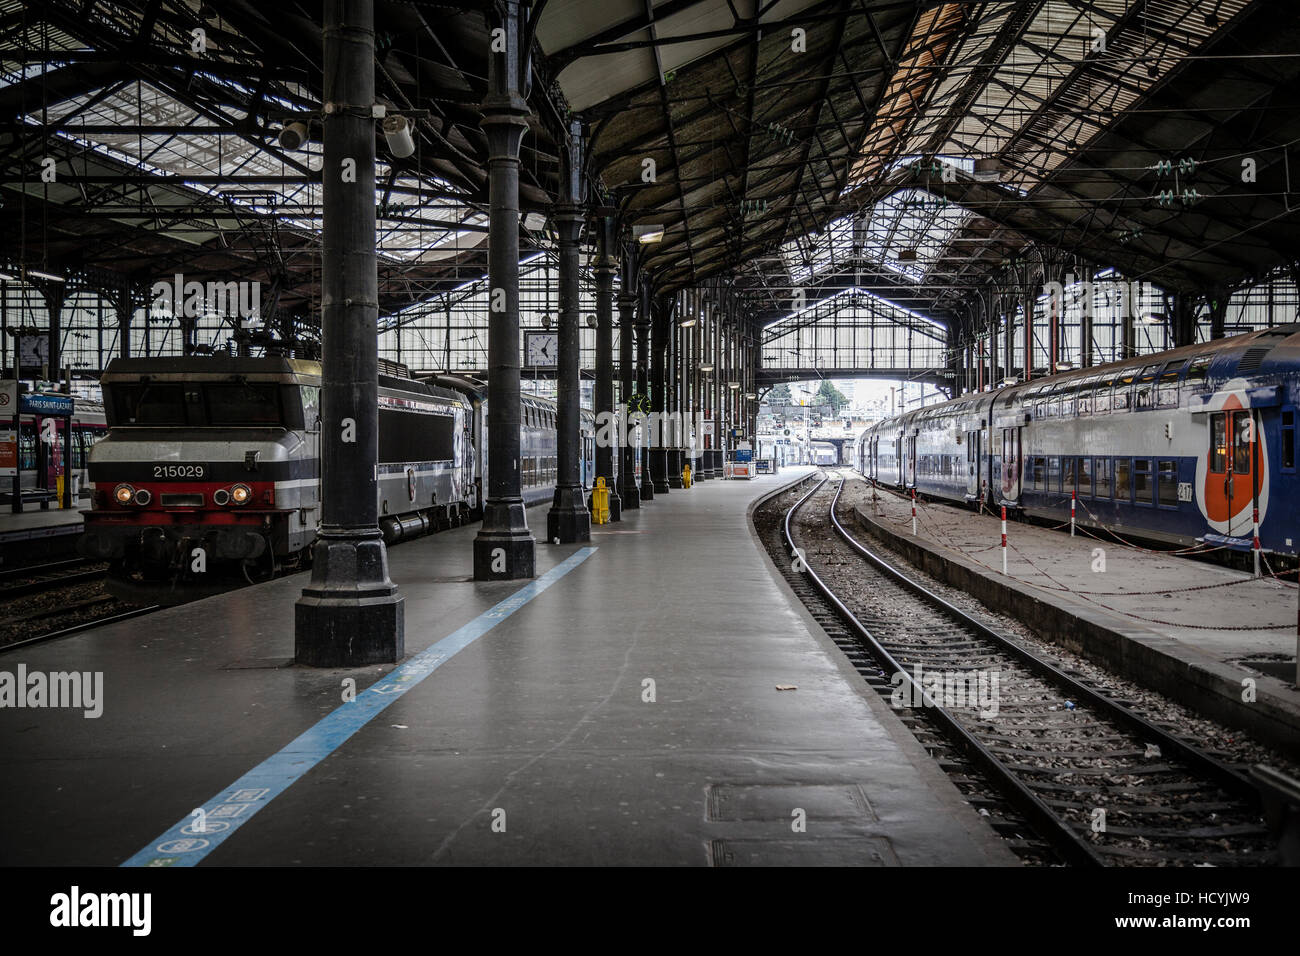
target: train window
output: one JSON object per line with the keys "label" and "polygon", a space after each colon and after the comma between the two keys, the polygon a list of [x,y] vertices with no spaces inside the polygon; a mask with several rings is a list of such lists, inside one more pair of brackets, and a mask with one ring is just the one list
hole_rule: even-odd
{"label": "train window", "polygon": [[1135,390],[1134,405],[1136,409],[1152,408],[1154,404],[1154,380],[1158,366],[1151,365],[1144,368],[1138,378],[1138,383]]}
{"label": "train window", "polygon": [[1233,472],[1237,474],[1249,474],[1252,470],[1251,455],[1253,448],[1253,422],[1250,411],[1235,411],[1233,415]]}
{"label": "train window", "polygon": [[1210,416],[1211,438],[1210,471],[1221,474],[1227,471],[1227,450],[1226,413],[1215,413]]}
{"label": "train window", "polygon": [[1099,383],[1096,387],[1094,399],[1094,414],[1099,414],[1106,413],[1110,410],[1111,404],[1111,390],[1114,384],[1110,379]]}
{"label": "train window", "polygon": [[116,421],[111,423],[121,425],[186,425],[187,396],[185,386],[178,383],[119,384],[111,386],[109,397]]}
{"label": "train window", "polygon": [[1095,458],[1093,468],[1094,494],[1097,498],[1110,498],[1112,492],[1110,467],[1111,463],[1108,458]]}
{"label": "train window", "polygon": [[1078,476],[1078,491],[1079,495],[1092,496],[1092,459],[1084,457],[1079,459]]}
{"label": "train window", "polygon": [[1158,465],[1158,500],[1160,505],[1173,506],[1178,506],[1177,471],[1177,462],[1173,460],[1159,460]]}
{"label": "train window", "polygon": [[1060,481],[1061,459],[1057,456],[1049,456],[1047,459],[1047,491],[1058,490],[1060,486]]}
{"label": "train window", "polygon": [[1158,407],[1176,407],[1178,403],[1178,380],[1181,372],[1186,365],[1186,361],[1179,363],[1175,362],[1166,367],[1159,377],[1157,387],[1156,403]]}
{"label": "train window", "polygon": [[1130,406],[1130,391],[1134,376],[1130,370],[1116,379],[1112,396],[1112,408],[1116,411],[1127,410]]}
{"label": "train window", "polygon": [[1138,503],[1151,504],[1153,500],[1152,475],[1152,463],[1150,459],[1134,459],[1133,483],[1135,499]]}
{"label": "train window", "polygon": [[1116,499],[1127,503],[1132,501],[1131,474],[1131,461],[1126,458],[1115,459],[1114,465],[1115,483],[1115,495]]}
{"label": "train window", "polygon": [[279,425],[282,420],[278,387],[273,384],[255,384],[242,382],[229,384],[219,383],[206,383],[203,388],[207,398],[208,424],[215,426]]}
{"label": "train window", "polygon": [[1042,456],[1037,456],[1032,459],[1032,485],[1035,490],[1046,490],[1046,458]]}
{"label": "train window", "polygon": [[1080,416],[1092,414],[1092,387],[1090,383],[1085,383],[1079,388],[1077,402],[1077,411]]}
{"label": "train window", "polygon": [[1073,456],[1062,457],[1061,491],[1068,494],[1075,491],[1075,464],[1076,460]]}
{"label": "train window", "polygon": [[1206,380],[1211,359],[1211,355],[1201,355],[1193,358],[1190,363],[1185,379],[1186,385],[1200,384]]}
{"label": "train window", "polygon": [[1281,467],[1285,470],[1295,470],[1295,462],[1296,429],[1295,424],[1296,413],[1294,408],[1283,410],[1281,414]]}
{"label": "train window", "polygon": [[1075,402],[1074,387],[1072,383],[1061,398],[1060,415],[1063,417],[1073,417],[1075,412]]}

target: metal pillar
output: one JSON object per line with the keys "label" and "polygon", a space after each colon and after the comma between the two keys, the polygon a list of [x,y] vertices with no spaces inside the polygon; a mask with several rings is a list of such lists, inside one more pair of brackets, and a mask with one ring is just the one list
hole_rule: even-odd
{"label": "metal pillar", "polygon": [[1210,327],[1209,336],[1212,340],[1225,338],[1225,323],[1230,294],[1227,289],[1217,289],[1210,296],[1208,301],[1210,314]]}
{"label": "metal pillar", "polygon": [[609,494],[609,517],[611,522],[621,520],[622,503],[615,471],[617,450],[625,440],[616,424],[619,420],[614,399],[612,329],[613,296],[612,289],[616,265],[612,255],[612,221],[608,218],[601,220],[598,241],[598,256],[593,268],[596,286],[596,375],[594,397],[597,435],[595,457],[596,476],[604,478]]}
{"label": "metal pillar", "polygon": [[38,286],[46,301],[48,320],[47,342],[48,346],[48,360],[45,378],[50,381],[58,381],[61,364],[61,317],[66,297],[66,284],[51,282],[38,284]]}
{"label": "metal pillar", "polygon": [[657,426],[651,429],[654,446],[651,450],[650,469],[653,491],[657,495],[669,494],[668,473],[668,445],[672,439],[665,425],[667,406],[665,391],[668,326],[672,315],[670,301],[662,298],[652,302],[652,332],[650,381],[652,398],[652,410],[657,416]]}
{"label": "metal pillar", "polygon": [[670,360],[667,371],[669,405],[668,416],[671,426],[668,459],[668,481],[670,489],[682,489],[684,485],[682,475],[685,459],[682,443],[683,428],[682,423],[682,347],[686,331],[680,324],[682,317],[686,314],[687,294],[683,291],[677,294],[677,306],[668,324],[669,330]]}
{"label": "metal pillar", "polygon": [[635,390],[634,329],[636,303],[635,248],[628,248],[623,258],[620,295],[618,299],[620,314],[620,371],[621,387],[619,407],[619,419],[624,430],[621,438],[622,460],[620,475],[622,506],[624,510],[640,508],[640,493],[637,481],[636,466],[637,450],[633,431],[630,426],[628,402]]}
{"label": "metal pillar", "polygon": [[535,540],[529,531],[521,492],[520,455],[519,238],[519,152],[530,109],[520,92],[524,69],[520,52],[521,8],[517,0],[503,0],[504,15],[493,22],[504,30],[504,49],[489,56],[489,92],[483,103],[482,125],[488,142],[490,216],[489,229],[488,457],[486,498],[482,525],[473,545],[475,580],[515,580],[535,577]]}
{"label": "metal pillar", "polygon": [[688,331],[685,371],[687,376],[687,400],[690,424],[687,436],[689,460],[693,483],[702,477],[702,457],[701,450],[703,439],[700,431],[701,413],[701,373],[698,368],[702,361],[701,346],[704,326],[703,322],[701,297],[698,289],[691,289],[690,294],[689,314],[696,322]]}
{"label": "metal pillar", "polygon": [[115,309],[119,331],[118,350],[121,358],[131,358],[131,350],[132,295],[129,288],[119,292],[113,301]]}
{"label": "metal pillar", "polygon": [[324,4],[323,145],[324,214],[322,232],[322,380],[321,409],[322,529],[313,549],[312,577],[295,606],[295,658],[298,663],[321,667],[358,666],[398,661],[404,654],[404,601],[389,577],[385,546],[377,522],[378,396],[377,367],[377,304],[375,171],[373,0],[329,0]]}
{"label": "metal pillar", "polygon": [[[644,280],[640,285],[637,301],[637,362],[636,366],[637,394],[644,396],[649,394],[650,331],[651,325],[651,300],[649,282]],[[651,443],[654,437],[647,426],[643,431],[642,468],[642,480],[640,486],[640,496],[642,501],[654,500],[655,495],[654,469],[653,464],[655,448]]]}
{"label": "metal pillar", "polygon": [[551,508],[547,515],[547,539],[556,545],[590,540],[590,514],[584,501],[580,467],[581,445],[579,430],[580,416],[579,355],[579,240],[584,217],[582,211],[582,130],[580,120],[571,120],[566,143],[561,146],[563,197],[554,217],[559,235],[559,300],[556,438],[557,456],[557,483]]}
{"label": "metal pillar", "polygon": [[[723,371],[723,363],[721,346],[723,321],[722,302],[717,302],[711,327],[710,362],[713,366],[709,384],[710,390],[710,408],[713,421],[713,435],[707,463],[709,478],[721,478],[721,444],[724,427],[720,388]],[[715,295],[721,294],[715,285]]]}
{"label": "metal pillar", "polygon": [[1025,357],[1024,374],[1024,382],[1032,381],[1033,373],[1033,345],[1034,311],[1035,297],[1031,289],[1031,277],[1026,266],[1025,286],[1021,296],[1025,319],[1024,324],[1024,353]]}

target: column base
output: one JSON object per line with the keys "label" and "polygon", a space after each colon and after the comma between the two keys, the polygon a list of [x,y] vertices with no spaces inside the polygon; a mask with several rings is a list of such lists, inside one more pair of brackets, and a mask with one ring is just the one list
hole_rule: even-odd
{"label": "column base", "polygon": [[590,540],[591,516],[584,503],[582,489],[576,485],[567,487],[557,487],[553,500],[553,504],[547,515],[547,540],[554,544],[568,544]]}
{"label": "column base", "polygon": [[295,662],[308,666],[330,668],[355,667],[398,662],[404,655],[404,599],[388,576],[386,550],[378,531],[372,536],[322,534],[313,547],[312,578],[295,605]]}
{"label": "column base", "polygon": [[642,502],[653,500],[655,496],[653,480],[646,469],[643,468],[642,480],[639,490],[639,496]]}
{"label": "column base", "polygon": [[623,486],[621,494],[621,506],[623,511],[638,509],[640,506],[640,495],[638,486],[635,483]]}
{"label": "column base", "polygon": [[473,547],[474,579],[484,581],[517,580],[535,578],[535,540],[528,530],[523,500],[489,501],[485,503],[483,525],[475,539]]}
{"label": "column base", "polygon": [[668,462],[668,450],[664,448],[655,448],[650,450],[652,483],[653,490],[656,495],[665,495],[669,493]]}
{"label": "column base", "polygon": [[683,449],[678,448],[668,449],[668,483],[670,488],[677,489],[684,489],[683,475],[684,459]]}

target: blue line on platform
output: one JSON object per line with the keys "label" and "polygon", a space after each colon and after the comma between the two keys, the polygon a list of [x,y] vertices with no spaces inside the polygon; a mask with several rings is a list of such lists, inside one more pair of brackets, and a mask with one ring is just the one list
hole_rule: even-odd
{"label": "blue line on platform", "polygon": [[334,711],[202,806],[203,817],[190,814],[121,865],[127,867],[154,866],[195,866],[253,816],[334,751],[392,703],[421,682],[446,661],[506,619],[592,555],[596,549],[587,546],[415,657]]}

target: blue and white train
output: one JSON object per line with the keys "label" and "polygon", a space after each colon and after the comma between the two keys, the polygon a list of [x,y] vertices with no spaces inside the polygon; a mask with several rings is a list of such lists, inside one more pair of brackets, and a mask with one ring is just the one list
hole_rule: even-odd
{"label": "blue and white train", "polygon": [[1241,550],[1253,547],[1253,522],[1257,512],[1261,549],[1294,557],[1300,544],[1300,481],[1296,468],[1296,420],[1300,399],[1300,325],[1288,325],[1043,378],[922,408],[881,422],[864,432],[856,447],[856,466],[863,475],[885,485],[939,498],[998,506],[1050,521],[1068,521],[1072,497],[1076,499],[1078,522],[1153,541],[1189,546],[1202,541]]}

